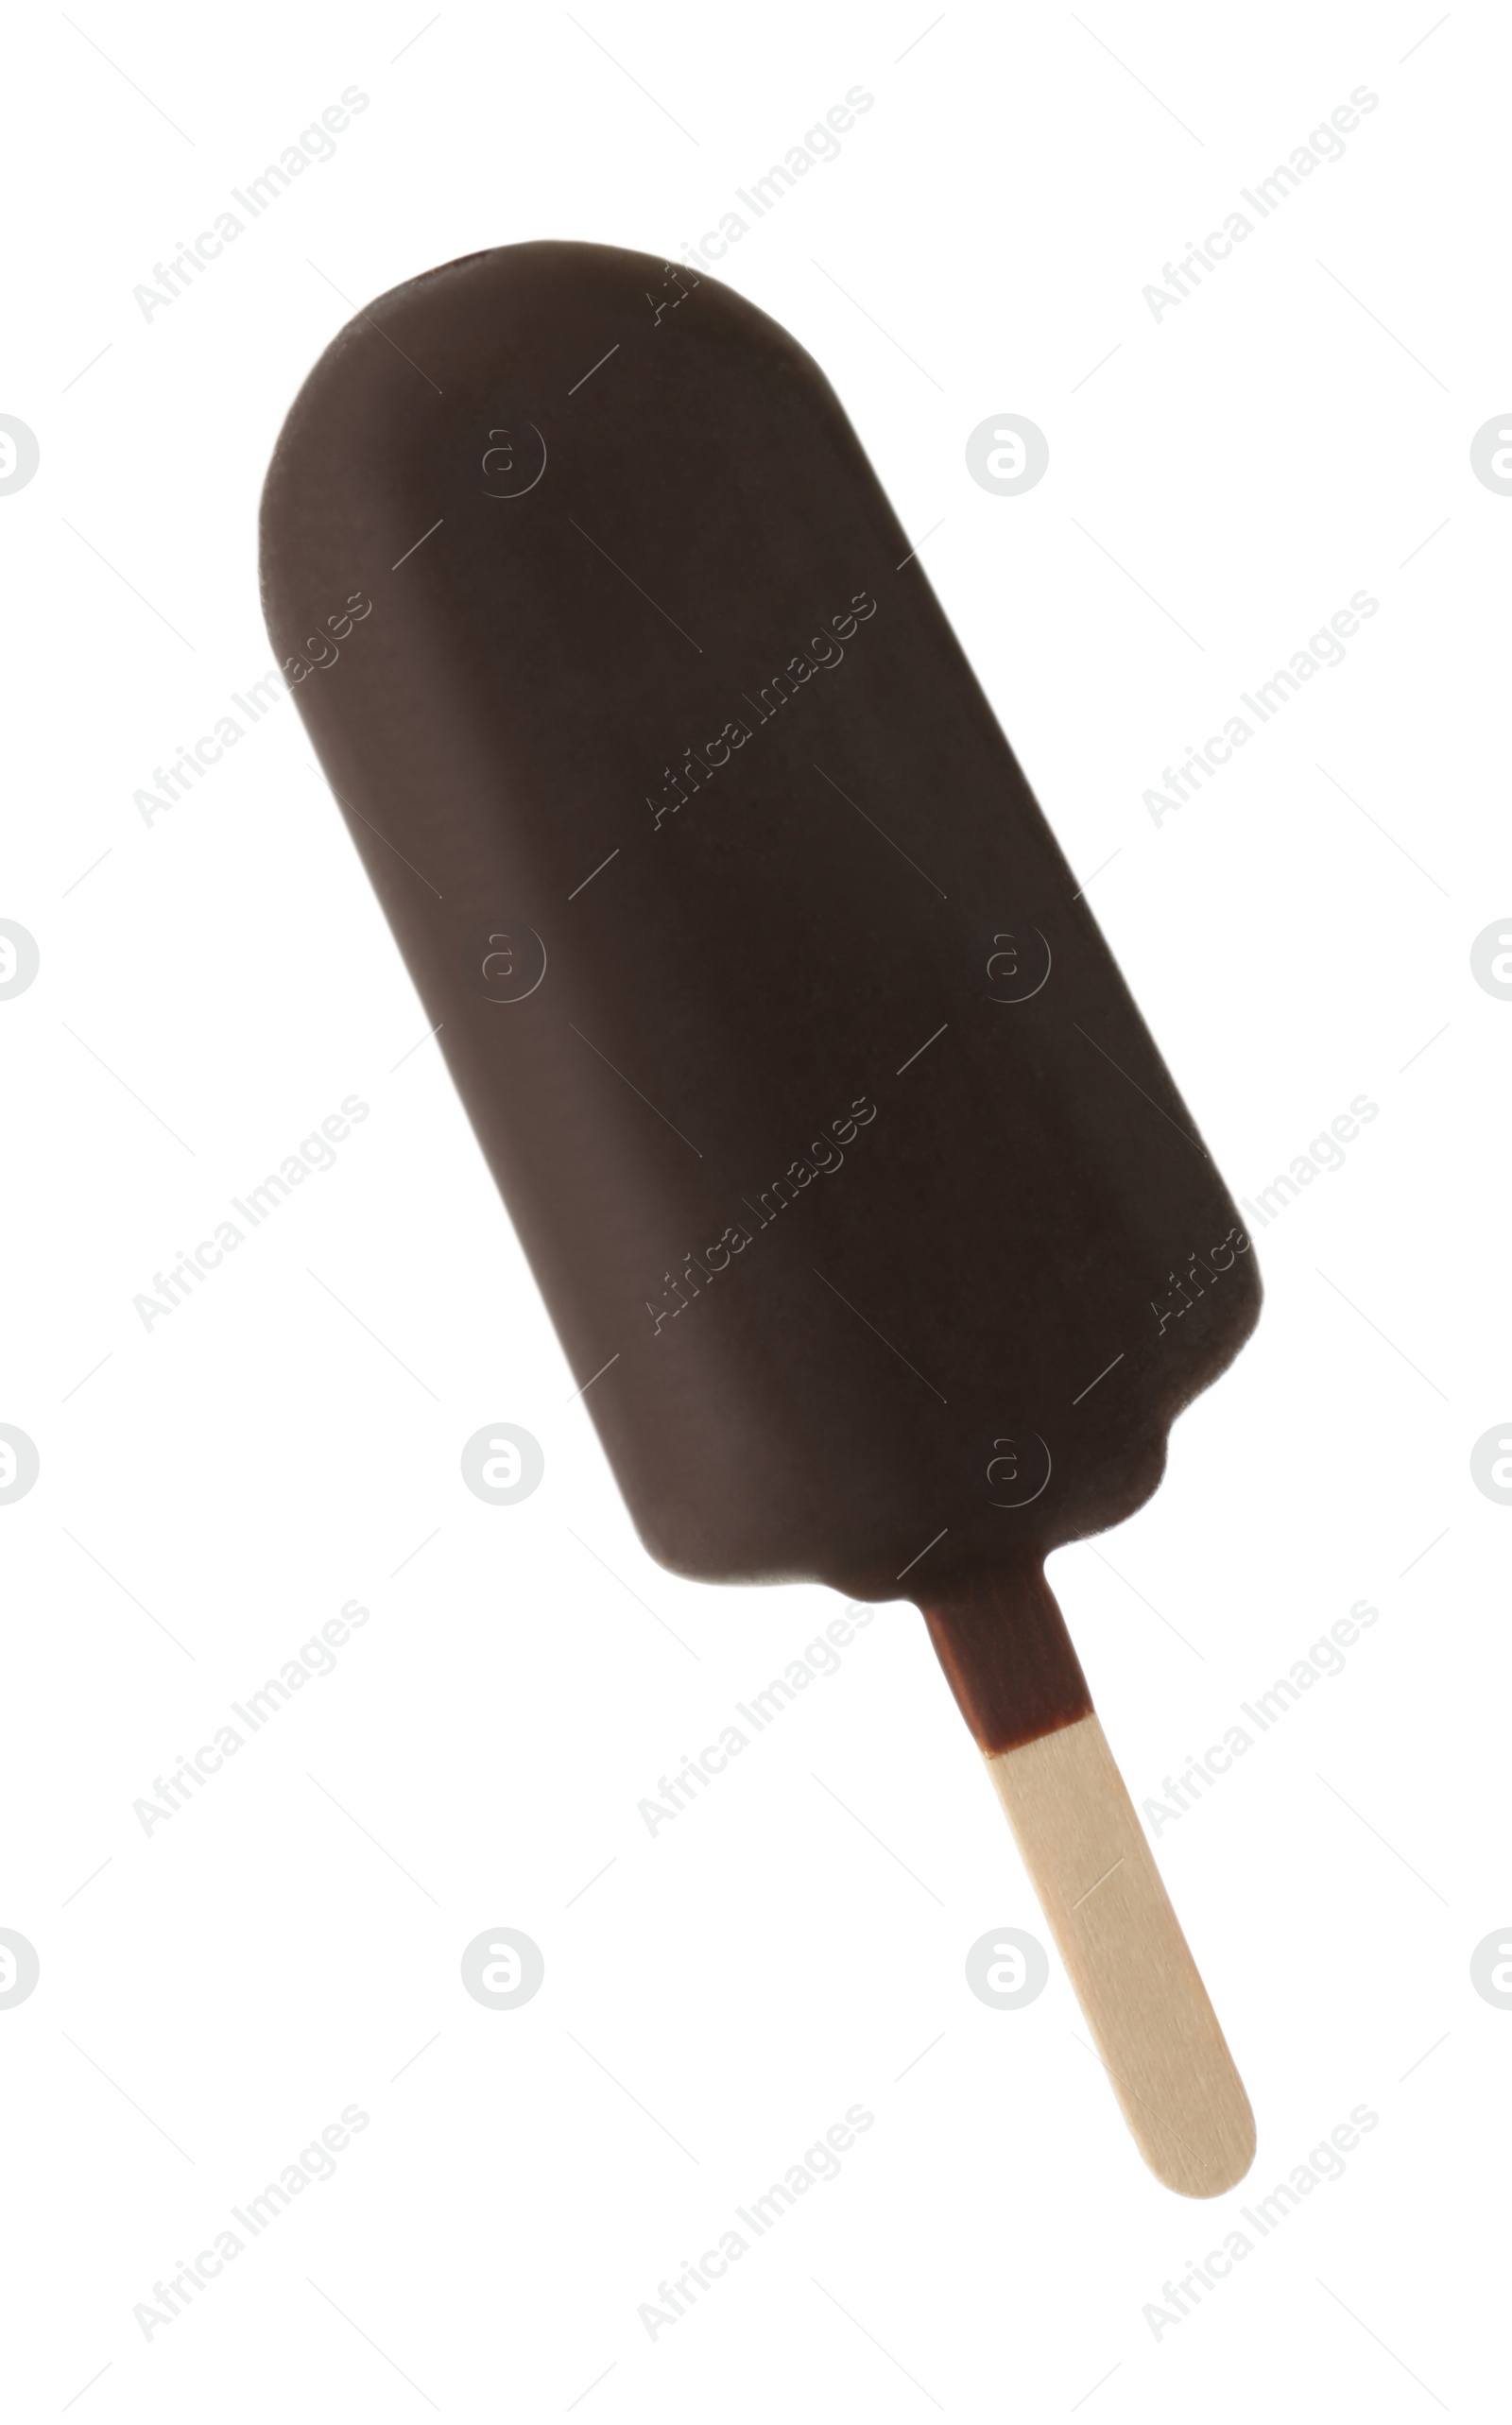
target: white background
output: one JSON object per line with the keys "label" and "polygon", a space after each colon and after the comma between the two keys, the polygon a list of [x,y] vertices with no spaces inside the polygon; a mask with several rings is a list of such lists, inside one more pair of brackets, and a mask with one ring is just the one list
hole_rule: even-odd
{"label": "white background", "polygon": [[[1505,915],[1505,559],[1512,506],[1472,476],[1470,437],[1509,404],[1504,317],[1505,20],[1425,0],[1327,8],[902,7],[476,9],[382,6],[34,10],[11,29],[6,117],[9,325],[0,405],[38,433],[38,475],[4,498],[7,849],[0,910],[37,936],[42,973],[1,1009],[9,1237],[1,1415],[39,1443],[41,1481],[0,1517],[5,1563],[1,1920],[38,1947],[41,1986],[1,2019],[8,2413],[24,2419],[264,2418],[1063,2417],[1487,2416],[1503,2395],[1506,2013],[1474,1993],[1470,1951],[1507,1921],[1505,1509],[1473,1487],[1470,1447],[1507,1416],[1503,1111],[1510,1006],[1471,978],[1471,940]],[[542,235],[680,252],[857,83],[876,105],[720,266],[827,369],[928,566],[1228,1181],[1250,1197],[1363,1092],[1380,1116],[1257,1240],[1268,1305],[1234,1371],[1177,1426],[1165,1487],[1124,1530],[1052,1567],[1111,1741],[1141,1800],[1362,1597],[1381,1613],[1348,1659],[1160,1840],[1160,1859],[1257,2107],[1261,2153],[1246,2188],[1200,2209],[1159,2188],[1129,2143],[1060,1971],[1022,2012],[976,2002],[962,1965],[984,1931],[1044,1925],[915,1611],[894,1607],[679,1820],[650,1837],[636,1804],[836,1613],[821,1591],[712,1591],[668,1578],[639,1549],[435,1047],[287,701],[149,828],[132,795],[270,664],[256,601],[255,504],[283,413],[348,307],[458,253]],[[1157,829],[1141,794],[1363,587],[1380,612],[1199,798]],[[147,1837],[131,1804],[353,1595],[372,1611],[338,1662]],[[131,1299],[352,1092],[371,1116],[187,1304],[146,1333]],[[636,2311],[855,2103],[876,2118],[843,2167],[654,2341]],[[1194,296],[1156,322],[1141,291],[1363,83],[1380,106]],[[180,2318],[145,2338],[131,2311],[350,2104],[369,2127]],[[371,106],[172,306],[145,320],[131,291],[352,84]],[[1377,2128],[1199,2307],[1157,2338],[1142,2311],[1360,2104]],[[543,1442],[543,1486],[501,1510],[462,1488],[460,1444],[500,1419]],[[541,1944],[545,1986],[504,2014],[463,1993],[461,1948],[501,1923]],[[972,484],[967,436],[1005,410],[1047,432],[1049,473],[1016,499]]]}

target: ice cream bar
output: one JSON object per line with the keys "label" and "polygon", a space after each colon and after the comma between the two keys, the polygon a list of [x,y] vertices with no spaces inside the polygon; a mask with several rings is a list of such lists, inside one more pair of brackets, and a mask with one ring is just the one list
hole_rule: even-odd
{"label": "ice cream bar", "polygon": [[264,605],[276,651],[527,1254],[643,1541],[677,1573],[721,1582],[815,1579],[864,1599],[915,1599],[1005,1805],[1136,2140],[1163,2180],[1209,2195],[1243,2176],[1254,2145],[1248,2104],[1127,1800],[1042,1567],[1048,1551],[1122,1520],[1158,1486],[1173,1417],[1229,1362],[1255,1321],[1261,1294],[1247,1234],[834,392],[803,349],[749,303],[688,266],[597,246],[539,242],[475,254],[393,289],[343,328],[293,404],[267,477],[263,514]]}

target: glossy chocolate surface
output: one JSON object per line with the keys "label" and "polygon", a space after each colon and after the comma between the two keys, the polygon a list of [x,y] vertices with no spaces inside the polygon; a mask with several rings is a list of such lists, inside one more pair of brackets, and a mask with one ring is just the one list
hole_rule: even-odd
{"label": "glossy chocolate surface", "polygon": [[644,1542],[678,1572],[718,1580],[818,1579],[859,1596],[967,1607],[985,1577],[1028,1573],[1050,1547],[1119,1520],[1158,1485],[1172,1418],[1229,1362],[1257,1318],[1260,1282],[1238,1214],[852,429],[816,365],[781,328],[718,283],[647,256],[577,244],[531,244],[475,255],[394,289],[341,331],[292,406],[268,475],[262,525],[266,612],[280,659],[558,1330]]}

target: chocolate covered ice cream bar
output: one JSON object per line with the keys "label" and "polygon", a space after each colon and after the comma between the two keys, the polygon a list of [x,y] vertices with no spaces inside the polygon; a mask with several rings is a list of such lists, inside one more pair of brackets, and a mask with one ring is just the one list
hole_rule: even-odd
{"label": "chocolate covered ice cream bar", "polygon": [[393,289],[339,333],[290,410],[267,479],[262,533],[266,615],[282,663],[525,1250],[643,1541],[676,1573],[717,1582],[817,1581],[865,1600],[915,1599],[1008,1814],[1134,2137],[1163,2181],[1205,2196],[1240,2179],[1254,2149],[1250,2108],[1107,1745],[1042,1566],[1049,1551],[1121,1521],[1158,1487],[1173,1418],[1228,1364],[1256,1320],[1261,1293],[1248,1236],[1028,785],[830,386],[799,344],[728,287],[651,257],[583,244],[536,243],[475,254]]}

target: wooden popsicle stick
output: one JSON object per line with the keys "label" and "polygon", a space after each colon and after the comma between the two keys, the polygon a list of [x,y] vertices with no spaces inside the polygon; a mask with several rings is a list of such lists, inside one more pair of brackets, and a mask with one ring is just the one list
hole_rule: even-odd
{"label": "wooden popsicle stick", "polygon": [[1251,2165],[1256,2142],[1252,2109],[1099,1721],[1091,1713],[1010,1749],[984,1756],[1127,2124],[1147,2164],[1164,2184],[1186,2196],[1212,2197],[1238,2184]]}

